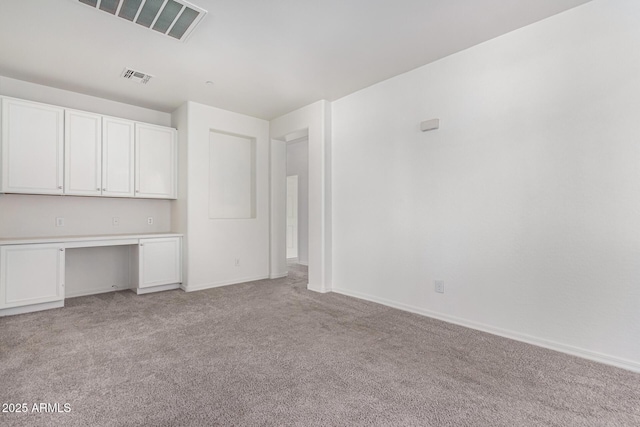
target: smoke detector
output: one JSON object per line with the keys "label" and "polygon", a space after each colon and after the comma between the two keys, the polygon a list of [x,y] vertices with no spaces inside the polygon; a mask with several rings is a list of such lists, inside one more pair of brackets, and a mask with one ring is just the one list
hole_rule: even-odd
{"label": "smoke detector", "polygon": [[181,41],[185,41],[206,14],[207,11],[184,0],[78,0],[79,2],[140,25]]}
{"label": "smoke detector", "polygon": [[138,83],[147,84],[148,82],[153,76],[148,74],[137,71],[129,68],[125,68],[122,73],[121,77]]}

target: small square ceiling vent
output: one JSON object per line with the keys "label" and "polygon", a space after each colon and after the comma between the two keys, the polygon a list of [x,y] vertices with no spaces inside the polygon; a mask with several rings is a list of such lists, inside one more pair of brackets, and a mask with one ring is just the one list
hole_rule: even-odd
{"label": "small square ceiling vent", "polygon": [[79,2],[156,31],[184,42],[205,15],[208,12],[183,0],[79,0]]}

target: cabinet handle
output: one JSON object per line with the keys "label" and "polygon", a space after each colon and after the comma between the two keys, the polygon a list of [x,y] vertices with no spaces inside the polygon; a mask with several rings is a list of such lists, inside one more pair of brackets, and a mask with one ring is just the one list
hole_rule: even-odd
{"label": "cabinet handle", "polygon": [[98,188],[95,190],[99,191],[102,189]]}
{"label": "cabinet handle", "polygon": [[62,189],[63,187],[62,186],[58,186],[58,189]]}
{"label": "cabinet handle", "polygon": [[141,247],[145,245],[141,243],[138,245],[141,246]]}
{"label": "cabinet handle", "polygon": [[58,250],[62,251],[60,252],[64,252],[64,248],[62,248]]}
{"label": "cabinet handle", "polygon": [[103,188],[102,191],[106,191],[106,188]]}
{"label": "cabinet handle", "polygon": [[134,191],[137,193],[139,193],[139,190]]}

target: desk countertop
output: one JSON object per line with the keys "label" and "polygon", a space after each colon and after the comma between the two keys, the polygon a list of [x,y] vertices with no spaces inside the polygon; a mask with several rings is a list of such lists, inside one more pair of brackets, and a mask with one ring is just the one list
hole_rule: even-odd
{"label": "desk countertop", "polygon": [[13,238],[0,238],[0,245],[34,244],[43,243],[62,243],[99,242],[112,242],[152,238],[182,237],[184,234],[176,233],[167,232],[163,233],[152,233],[124,234],[102,235],[59,236],[35,237]]}

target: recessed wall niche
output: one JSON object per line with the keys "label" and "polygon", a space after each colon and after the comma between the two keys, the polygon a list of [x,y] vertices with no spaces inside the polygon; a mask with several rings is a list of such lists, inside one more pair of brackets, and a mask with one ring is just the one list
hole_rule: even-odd
{"label": "recessed wall niche", "polygon": [[245,219],[256,218],[256,142],[255,138],[211,130],[209,144],[209,219]]}

